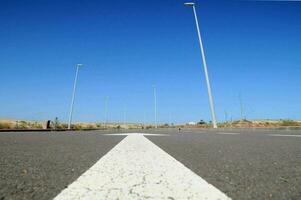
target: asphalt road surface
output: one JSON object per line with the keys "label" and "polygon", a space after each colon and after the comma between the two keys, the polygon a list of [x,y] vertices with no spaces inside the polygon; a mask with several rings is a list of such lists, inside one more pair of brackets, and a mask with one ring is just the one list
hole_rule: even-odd
{"label": "asphalt road surface", "polygon": [[[132,134],[116,134],[112,131],[66,132],[0,133],[0,200],[17,199],[35,199],[39,200],[56,198],[63,190],[67,196],[69,189],[68,185],[73,184],[75,189],[80,186],[81,181],[88,181],[82,178],[77,185],[73,183],[91,167],[97,169],[99,173],[108,172],[105,170],[120,170],[123,164],[117,162],[128,162],[122,159],[128,159],[132,165],[139,163],[139,173],[147,170],[151,174],[154,168],[145,169],[144,161],[150,163],[150,159],[138,157],[158,156],[158,166],[166,167],[165,175],[160,174],[161,181],[157,183],[160,189],[165,185],[160,185],[163,179],[166,178],[165,183],[172,182],[175,186],[177,179],[168,178],[169,171],[182,170],[185,176],[194,175],[183,168],[186,167],[196,174],[192,179],[203,184],[202,179],[216,187],[203,186],[219,194],[235,199],[301,199],[301,131],[230,131],[186,130],[166,129],[164,130],[137,130],[125,132],[148,133],[143,136],[126,136]],[[139,148],[150,148],[143,153],[139,155]],[[108,179],[112,179],[111,174],[107,173]],[[173,158],[184,165],[177,164]],[[131,175],[135,172],[135,168],[131,170]],[[119,178],[115,176],[115,185]],[[187,179],[180,178],[184,183]],[[167,199],[177,199],[169,196]],[[138,199],[144,199],[140,195]]]}

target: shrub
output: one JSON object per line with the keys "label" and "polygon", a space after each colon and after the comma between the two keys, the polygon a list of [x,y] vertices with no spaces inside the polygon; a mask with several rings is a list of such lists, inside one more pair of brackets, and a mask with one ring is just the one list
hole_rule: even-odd
{"label": "shrub", "polygon": [[31,128],[38,129],[42,129],[43,128],[42,125],[36,122],[35,122],[31,124]]}
{"label": "shrub", "polygon": [[18,128],[23,129],[27,129],[28,127],[28,123],[25,121],[19,121],[18,124]]}
{"label": "shrub", "polygon": [[68,124],[60,124],[59,129],[67,129],[68,128]]}
{"label": "shrub", "polygon": [[102,124],[100,123],[96,123],[96,127],[99,128],[103,127],[102,126]]}
{"label": "shrub", "polygon": [[301,124],[297,122],[292,120],[283,120],[280,125],[283,126],[298,126]]}
{"label": "shrub", "polygon": [[93,125],[89,124],[87,127],[87,129],[94,129],[96,127]]}
{"label": "shrub", "polygon": [[0,129],[10,129],[11,128],[10,123],[4,122],[0,122]]}
{"label": "shrub", "polygon": [[201,120],[196,124],[201,125],[205,124],[207,123],[203,120]]}
{"label": "shrub", "polygon": [[78,124],[73,125],[72,126],[71,125],[72,129],[79,130],[83,129],[82,125]]}
{"label": "shrub", "polygon": [[51,128],[58,129],[60,129],[61,124],[60,123],[58,117],[55,117],[54,121],[51,121]]}

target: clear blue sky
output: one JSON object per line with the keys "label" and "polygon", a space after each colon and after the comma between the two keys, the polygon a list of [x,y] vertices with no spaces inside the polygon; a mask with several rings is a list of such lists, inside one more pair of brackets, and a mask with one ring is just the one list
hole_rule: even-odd
{"label": "clear blue sky", "polygon": [[[133,122],[145,121],[153,122],[154,117],[152,85],[157,85],[158,99],[158,121],[163,122],[178,122],[196,121],[201,119],[210,120],[209,104],[195,26],[191,8],[182,6],[185,1],[177,0],[157,0],[73,1],[44,0],[18,1],[1,1],[0,12],[0,67],[1,71],[0,88],[0,118],[32,119],[37,120],[52,119],[57,116],[63,121],[67,120],[76,63],[82,63],[86,66],[80,70],[74,113],[74,121],[100,121],[104,119],[104,98],[109,95],[109,121],[122,121],[124,104],[127,108],[127,120]],[[234,119],[240,118],[239,94],[241,95],[246,117],[251,119],[276,118],[301,119],[301,2],[205,1],[197,1],[197,7],[216,107],[218,121],[223,121],[225,111]]]}

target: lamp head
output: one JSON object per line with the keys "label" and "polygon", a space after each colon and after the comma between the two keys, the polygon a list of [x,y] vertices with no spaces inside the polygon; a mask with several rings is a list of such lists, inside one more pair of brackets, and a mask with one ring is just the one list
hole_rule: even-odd
{"label": "lamp head", "polygon": [[192,2],[188,2],[183,4],[186,6],[192,7],[196,4]]}

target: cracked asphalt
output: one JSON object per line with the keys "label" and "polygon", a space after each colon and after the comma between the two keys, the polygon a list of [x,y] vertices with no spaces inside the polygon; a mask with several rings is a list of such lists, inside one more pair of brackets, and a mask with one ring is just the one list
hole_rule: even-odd
{"label": "cracked asphalt", "polygon": [[[216,134],[217,132],[212,131],[208,132],[204,131],[182,131],[184,132],[174,137],[157,137],[147,136],[151,141],[210,183],[233,199],[301,199],[301,137],[278,137],[270,136],[270,134],[289,135],[301,135],[301,131],[243,131],[239,134],[233,135]],[[232,131],[221,131],[227,133],[235,133]]]}
{"label": "cracked asphalt", "polygon": [[[144,136],[182,163],[187,167],[233,199],[301,199],[301,137],[276,137],[269,134],[296,135],[301,135],[301,131],[235,131],[241,134],[219,134],[215,131],[195,130],[183,130],[179,133],[173,129],[151,131],[136,130],[132,132],[143,132],[169,134],[171,136]],[[20,133],[0,133],[0,200],[17,199],[29,199],[44,200],[53,198],[68,185],[74,181],[117,144],[127,136],[105,136],[101,133],[114,133],[107,131],[91,131],[89,132],[52,132]],[[236,132],[223,130],[222,133],[231,133]]]}
{"label": "cracked asphalt", "polygon": [[124,138],[124,136],[118,137],[105,137],[96,132],[78,132],[74,133],[68,132],[59,132],[23,133],[20,132],[16,133],[0,133],[0,200],[46,200],[54,198],[58,193],[75,180],[83,173],[87,170],[98,160]]}

